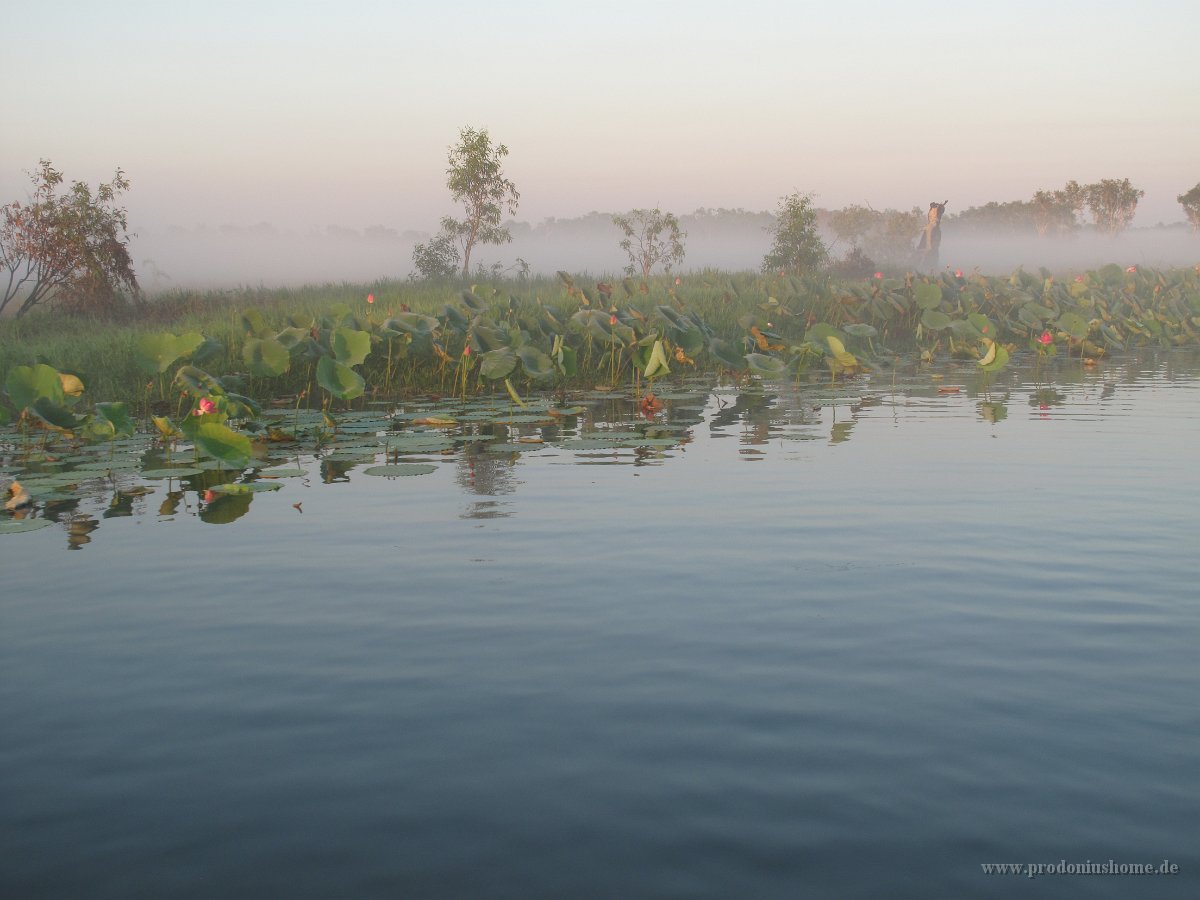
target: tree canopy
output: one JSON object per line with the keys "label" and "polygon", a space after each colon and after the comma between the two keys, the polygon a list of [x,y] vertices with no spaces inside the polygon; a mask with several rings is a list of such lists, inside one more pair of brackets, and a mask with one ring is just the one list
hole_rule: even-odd
{"label": "tree canopy", "polygon": [[19,301],[16,314],[20,317],[39,304],[53,300],[71,308],[88,311],[107,310],[117,303],[122,293],[139,294],[139,288],[128,246],[126,210],[116,203],[130,185],[120,168],[109,183],[99,185],[94,193],[86,183],[75,181],[65,192],[59,193],[65,179],[49,160],[41,159],[37,171],[30,173],[34,188],[28,203],[15,201],[3,207],[0,222],[0,306],[0,313],[11,303]]}

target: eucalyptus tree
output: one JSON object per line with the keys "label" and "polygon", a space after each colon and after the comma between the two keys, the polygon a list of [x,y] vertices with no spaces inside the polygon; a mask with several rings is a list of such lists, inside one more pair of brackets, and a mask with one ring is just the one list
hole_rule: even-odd
{"label": "eucalyptus tree", "polygon": [[1186,193],[1177,196],[1177,200],[1182,206],[1193,231],[1200,232],[1200,182]]}
{"label": "eucalyptus tree", "polygon": [[512,241],[511,233],[501,223],[502,212],[515,213],[521,196],[512,182],[503,175],[502,161],[509,151],[504,144],[493,144],[487,131],[466,127],[461,130],[458,142],[450,147],[448,152],[447,185],[455,202],[463,204],[464,218],[444,217],[441,222],[443,234],[455,237],[462,249],[462,278],[468,278],[472,251],[477,244],[502,244]]}
{"label": "eucalyptus tree", "polygon": [[1115,179],[1105,179],[1093,184],[1086,185],[1083,189],[1085,201],[1098,230],[1112,236],[1118,235],[1132,224],[1138,202],[1146,192],[1133,186],[1128,178],[1119,181]]}
{"label": "eucalyptus tree", "polygon": [[648,279],[653,269],[660,264],[666,272],[683,261],[686,252],[683,242],[687,235],[681,228],[678,219],[674,214],[656,209],[635,209],[624,215],[614,215],[612,221],[623,234],[619,244],[630,260],[625,270],[630,277],[640,272],[642,279]]}
{"label": "eucalyptus tree", "polygon": [[773,238],[772,247],[764,257],[762,267],[764,271],[784,271],[798,275],[822,269],[829,262],[829,252],[819,233],[816,211],[812,204],[812,194],[793,193],[781,199],[777,209],[775,223],[768,228]]}

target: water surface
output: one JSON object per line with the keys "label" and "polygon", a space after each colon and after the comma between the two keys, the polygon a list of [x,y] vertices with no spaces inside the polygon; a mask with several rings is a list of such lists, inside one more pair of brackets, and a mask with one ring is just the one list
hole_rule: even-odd
{"label": "water surface", "polygon": [[[1200,891],[1197,537],[1200,366],[1194,354],[1162,353],[1038,373],[1008,372],[986,386],[970,365],[883,374],[852,383],[765,386],[659,385],[665,408],[645,418],[633,402],[595,394],[572,398],[584,411],[549,424],[414,426],[410,420],[449,402],[401,408],[404,431],[490,432],[501,451],[482,439],[399,459],[436,467],[430,475],[390,478],[364,474],[384,453],[297,454],[305,475],[221,510],[202,478],[147,482],[130,469],[82,486],[83,499],[35,509],[55,525],[0,538],[0,895],[19,897],[567,897],[1196,896]],[[1178,863],[1177,875],[987,875],[981,863],[1104,863]]]}

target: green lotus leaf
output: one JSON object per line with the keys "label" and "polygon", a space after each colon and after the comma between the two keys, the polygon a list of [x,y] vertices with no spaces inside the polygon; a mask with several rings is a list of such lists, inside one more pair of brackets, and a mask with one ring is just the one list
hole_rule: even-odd
{"label": "green lotus leaf", "polygon": [[94,418],[103,421],[111,430],[113,437],[132,437],[136,429],[136,425],[129,415],[127,404],[120,402],[103,402],[96,404]]}
{"label": "green lotus leaf", "polygon": [[480,357],[480,373],[482,377],[495,381],[506,378],[515,370],[517,363],[517,355],[511,348],[504,347],[483,353]]}
{"label": "green lotus leaf", "polygon": [[211,337],[205,337],[201,343],[191,352],[190,357],[191,361],[196,364],[203,364],[215,358],[223,352],[225,348],[223,343],[218,339]]}
{"label": "green lotus leaf", "polygon": [[845,325],[843,330],[848,334],[855,337],[866,338],[872,338],[876,337],[878,333],[876,328],[868,324],[858,323]]}
{"label": "green lotus leaf", "polygon": [[922,310],[936,310],[942,302],[942,288],[940,284],[934,283],[917,284],[914,290],[915,301]]}
{"label": "green lotus leaf", "polygon": [[13,519],[4,517],[0,517],[0,535],[9,534],[15,534],[37,530],[48,526],[52,524],[51,520],[38,518],[34,519]]}
{"label": "green lotus leaf", "polygon": [[215,485],[209,489],[217,494],[246,494],[275,491],[281,489],[282,485],[276,482],[256,482],[245,483],[230,483]]}
{"label": "green lotus leaf", "polygon": [[952,324],[949,316],[939,310],[927,308],[922,314],[921,319],[921,324],[926,328],[933,330],[940,330]]}
{"label": "green lotus leaf", "polygon": [[186,466],[180,466],[180,467],[168,468],[145,469],[140,472],[141,477],[152,480],[189,477],[194,475],[201,474],[204,470],[198,467]]}
{"label": "green lotus leaf", "polygon": [[779,358],[756,353],[746,354],[745,359],[751,373],[760,377],[771,379],[780,379],[787,377],[787,369],[784,361]]}
{"label": "green lotus leaf", "polygon": [[979,334],[988,339],[995,339],[997,335],[995,326],[987,316],[980,313],[969,313],[967,320]]}
{"label": "green lotus leaf", "polygon": [[1081,340],[1087,336],[1089,331],[1088,323],[1081,315],[1071,312],[1065,312],[1060,317],[1056,323],[1056,327],[1070,335],[1074,339]]}
{"label": "green lotus leaf", "polygon": [[59,372],[51,366],[39,363],[33,366],[15,366],[9,371],[5,384],[6,392],[18,410],[29,407],[40,398],[44,398],[59,406],[66,404],[66,398]]}
{"label": "green lotus leaf", "polygon": [[363,470],[365,475],[388,477],[404,477],[428,474],[435,472],[438,466],[430,464],[402,463],[388,465],[374,466]]}
{"label": "green lotus leaf", "polygon": [[535,380],[543,380],[553,377],[556,373],[556,368],[550,357],[539,349],[531,345],[526,345],[519,348],[516,352],[526,375]]}
{"label": "green lotus leaf", "polygon": [[33,416],[52,429],[68,432],[75,430],[80,423],[69,410],[45,397],[39,397],[27,409]]}
{"label": "green lotus leaf", "polygon": [[323,357],[317,365],[316,376],[318,384],[335,397],[342,400],[350,400],[362,395],[365,390],[365,382],[362,376],[346,365],[330,357]]}
{"label": "green lotus leaf", "polygon": [[141,369],[150,374],[163,374],[177,360],[183,355],[176,334],[163,332],[142,334],[134,340],[135,360]]}
{"label": "green lotus leaf", "polygon": [[370,332],[341,327],[334,330],[331,335],[330,344],[336,360],[341,363],[350,367],[362,365],[371,350]]}
{"label": "green lotus leaf", "polygon": [[293,466],[277,466],[259,470],[258,475],[263,478],[283,478],[302,477],[308,473],[304,468]]}
{"label": "green lotus leaf", "polygon": [[199,425],[192,434],[192,440],[199,451],[233,468],[241,468],[246,466],[250,459],[252,451],[251,442],[248,436],[241,434],[218,422],[209,421]]}
{"label": "green lotus leaf", "polygon": [[290,367],[291,359],[288,349],[276,339],[268,338],[248,338],[243,346],[243,360],[253,374],[262,377],[275,377],[286,373]]}
{"label": "green lotus leaf", "polygon": [[200,398],[224,393],[224,389],[218,381],[206,372],[191,365],[181,367],[175,375],[174,382],[185,389],[192,397]]}
{"label": "green lotus leaf", "polygon": [[409,312],[403,312],[385,321],[382,326],[394,331],[425,336],[432,334],[438,327],[440,323],[436,318]]}
{"label": "green lotus leaf", "polygon": [[996,355],[992,362],[985,365],[980,365],[979,370],[987,372],[996,372],[1003,368],[1009,362],[1009,353],[1002,345],[996,344]]}
{"label": "green lotus leaf", "polygon": [[249,308],[243,311],[241,318],[241,323],[245,332],[253,336],[264,336],[268,330],[265,319],[259,309]]}
{"label": "green lotus leaf", "polygon": [[728,369],[739,371],[746,367],[746,359],[731,342],[720,338],[713,338],[709,343],[709,351],[715,359]]}

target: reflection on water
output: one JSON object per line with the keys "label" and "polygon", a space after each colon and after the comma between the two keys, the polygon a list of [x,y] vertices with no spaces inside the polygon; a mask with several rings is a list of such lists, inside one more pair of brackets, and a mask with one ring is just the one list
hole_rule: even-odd
{"label": "reflection on water", "polygon": [[[973,364],[880,372],[848,383],[655,385],[664,407],[647,419],[633,398],[594,393],[512,409],[505,398],[356,409],[320,448],[275,445],[247,471],[223,472],[139,440],[26,465],[7,451],[0,465],[27,485],[30,501],[5,512],[5,523],[46,528],[0,535],[0,897],[821,897],[1200,896],[1194,830],[1200,804],[1195,509],[1200,490],[1200,362],[1195,354],[1164,354],[979,377]],[[1179,875],[1157,877],[984,876],[981,863],[1178,862]],[[271,493],[222,494],[229,483],[280,485]],[[454,427],[417,424],[434,413],[457,418]]]}
{"label": "reflection on water", "polygon": [[[381,411],[344,414],[340,433],[322,437],[319,451],[299,445],[275,446],[249,470],[229,471],[214,467],[175,479],[141,481],[137,472],[190,464],[189,453],[168,454],[148,438],[127,442],[123,455],[108,454],[109,470],[92,458],[76,463],[81,477],[72,482],[70,464],[25,464],[15,445],[1,458],[13,478],[42,487],[31,503],[7,512],[12,519],[44,519],[65,529],[71,550],[88,545],[101,520],[145,516],[153,501],[159,506],[154,522],[167,525],[190,517],[207,524],[231,524],[249,515],[254,502],[279,504],[296,491],[366,479],[365,470],[379,463],[430,463],[454,469],[454,483],[468,500],[461,514],[465,518],[502,518],[517,513],[509,502],[475,500],[513,495],[545,465],[659,467],[681,458],[695,441],[703,441],[709,454],[730,438],[739,446],[731,461],[762,462],[803,440],[838,445],[854,440],[859,422],[890,419],[893,425],[911,427],[946,418],[1005,427],[1015,407],[1028,407],[1038,419],[1101,414],[1112,401],[1144,402],[1144,391],[1195,380],[1195,353],[1149,353],[1088,366],[1076,360],[1058,360],[1051,366],[1013,367],[990,379],[969,363],[872,373],[831,383],[811,377],[798,382],[726,384],[690,378],[657,393],[663,408],[650,414],[633,394],[585,393],[567,399],[578,412],[554,416],[549,398],[523,410],[503,400],[414,401]],[[259,470],[291,461],[302,469],[301,477],[287,480],[277,496],[216,493],[219,485],[259,480]],[[434,427],[414,424],[431,415],[454,418],[456,425]],[[887,440],[887,432],[875,429],[871,439]],[[385,491],[395,479],[385,479],[375,486]],[[301,500],[290,501],[302,513]]]}

